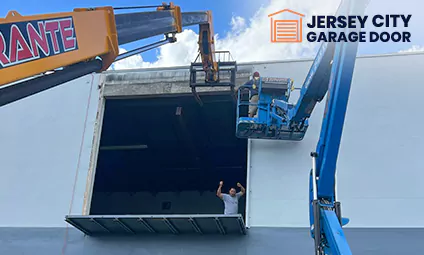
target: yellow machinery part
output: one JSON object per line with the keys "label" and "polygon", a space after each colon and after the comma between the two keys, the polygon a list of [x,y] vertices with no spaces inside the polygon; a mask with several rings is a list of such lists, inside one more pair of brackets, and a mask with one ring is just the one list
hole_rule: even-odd
{"label": "yellow machinery part", "polygon": [[[0,26],[5,27],[11,27],[15,24],[20,23],[19,27],[23,27],[22,22],[26,28],[29,22],[34,22],[61,19],[71,17],[73,23],[74,33],[77,43],[78,49],[67,51],[63,51],[57,54],[42,58],[33,57],[31,60],[18,63],[11,63],[5,66],[0,66],[0,86],[46,72],[46,71],[64,67],[81,62],[91,60],[97,57],[101,57],[103,61],[103,66],[102,70],[106,70],[113,62],[119,52],[117,34],[115,22],[114,12],[112,7],[101,7],[92,9],[82,8],[76,9],[72,12],[26,16],[22,16],[15,11],[10,11],[6,17],[0,19]],[[0,54],[7,56],[10,51],[11,45],[7,45],[10,41],[2,40],[6,46]],[[11,36],[0,34],[0,39]],[[32,53],[31,42],[25,42],[29,45]],[[47,41],[52,39],[47,34]],[[4,29],[1,31],[6,31],[11,29]],[[26,33],[26,31],[21,31],[21,33]],[[58,36],[61,35],[59,30]]]}
{"label": "yellow machinery part", "polygon": [[[218,67],[217,63],[215,59],[215,52],[214,35],[212,19],[212,15],[211,11],[207,11],[208,18],[208,22],[204,24],[200,24],[199,29],[199,39],[198,43],[199,45],[199,49],[203,66],[203,68],[206,72],[211,69],[213,73],[213,81],[217,81],[217,71]],[[210,81],[209,77],[207,77],[207,80]]]}

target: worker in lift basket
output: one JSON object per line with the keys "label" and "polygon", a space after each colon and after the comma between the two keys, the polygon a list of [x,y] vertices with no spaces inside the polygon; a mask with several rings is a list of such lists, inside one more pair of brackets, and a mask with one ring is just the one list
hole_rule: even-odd
{"label": "worker in lift basket", "polygon": [[223,200],[225,208],[224,213],[224,214],[229,215],[234,214],[238,214],[238,201],[245,193],[245,188],[239,183],[237,183],[237,188],[238,186],[241,190],[240,192],[236,193],[236,189],[232,187],[229,191],[229,194],[221,193],[221,190],[223,185],[223,181],[220,181],[219,186],[217,190],[217,196]]}
{"label": "worker in lift basket", "polygon": [[250,93],[250,100],[249,102],[256,105],[249,105],[249,117],[254,118],[252,117],[257,117],[258,106],[257,105],[259,99],[258,93],[259,79],[260,75],[258,72],[254,72],[252,79],[245,84],[245,86],[249,87]]}

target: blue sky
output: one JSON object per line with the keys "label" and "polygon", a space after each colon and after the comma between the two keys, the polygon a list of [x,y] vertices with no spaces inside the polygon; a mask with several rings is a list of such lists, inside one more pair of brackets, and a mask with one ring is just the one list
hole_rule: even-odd
{"label": "blue sky", "polygon": [[[183,0],[179,1],[173,1],[175,4],[180,5],[183,12],[212,10],[215,33],[219,34],[221,39],[226,33],[231,32],[231,19],[237,15],[245,21],[244,27],[250,27],[249,21],[261,6],[268,6],[272,5],[272,10],[278,11],[279,9],[288,8],[298,9],[315,4],[315,8],[321,7],[313,0],[246,0],[242,1],[228,0],[200,1],[202,0]],[[359,46],[359,55],[368,54],[378,54],[396,52],[407,49],[415,45],[424,46],[424,33],[421,32],[421,26],[424,22],[418,7],[424,7],[424,4],[419,0],[405,0],[401,2],[393,0],[372,0],[368,8],[368,14],[380,14],[395,13],[414,14],[411,23],[412,37],[413,41],[410,43],[368,43]],[[153,0],[146,0],[142,1],[128,0],[117,1],[105,0],[85,0],[61,1],[45,0],[41,2],[33,0],[16,0],[12,1],[4,0],[0,8],[0,16],[4,17],[9,10],[15,10],[24,15],[40,14],[71,11],[75,8],[80,7],[112,6],[119,7],[123,6],[154,5],[160,4],[163,1]],[[129,50],[135,47],[150,43],[162,38],[156,37],[127,45],[123,45],[125,49]],[[143,61],[153,62],[157,59],[158,51],[151,50],[142,54]],[[236,50],[240,47],[239,45],[248,44],[252,38],[247,36],[242,36],[240,40],[246,40],[236,45],[231,46]],[[330,5],[338,0],[322,0],[319,5]],[[198,33],[198,28],[194,26],[189,28]],[[291,52],[294,55],[301,51],[295,51],[291,49],[287,52]],[[285,54],[278,55],[278,58],[285,56]],[[227,41],[227,45],[233,44]],[[175,50],[180,50],[176,46]],[[270,11],[269,7],[266,11]]]}
{"label": "blue sky", "polygon": [[[136,6],[157,5],[163,2],[170,2],[170,1],[154,0],[145,0],[141,1],[131,0],[122,0],[118,1],[106,0],[76,0],[68,1],[46,0],[41,1],[33,0],[15,0],[13,1],[3,0],[0,6],[0,17],[4,17],[9,10],[16,10],[22,15],[27,15],[51,13],[72,11],[74,8],[85,7],[114,6],[114,7],[131,6]],[[215,33],[226,33],[230,27],[231,16],[236,15],[246,17],[252,16],[257,8],[270,1],[248,1],[250,6],[241,6],[237,1],[221,0],[206,1],[198,0],[183,0],[178,1],[172,1],[175,4],[180,6],[183,12],[212,10],[213,16]],[[128,50],[139,45],[144,45],[162,39],[160,38],[146,39],[141,42],[125,45]],[[153,61],[156,57],[156,52],[153,50],[143,53],[143,58],[148,61]],[[198,33],[198,28],[194,25],[191,29]],[[153,9],[145,9],[148,10],[155,10]],[[123,13],[121,11],[117,13]]]}

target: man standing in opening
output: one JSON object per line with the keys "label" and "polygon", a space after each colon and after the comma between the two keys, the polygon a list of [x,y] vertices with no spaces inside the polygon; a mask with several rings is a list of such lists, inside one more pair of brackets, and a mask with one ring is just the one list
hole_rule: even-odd
{"label": "man standing in opening", "polygon": [[222,180],[219,184],[216,195],[223,200],[225,208],[224,213],[224,214],[229,215],[234,214],[238,214],[238,201],[245,193],[245,188],[239,183],[237,183],[237,188],[238,186],[241,190],[240,192],[236,193],[236,189],[232,187],[229,191],[229,194],[221,193],[221,189],[223,185],[223,181]]}

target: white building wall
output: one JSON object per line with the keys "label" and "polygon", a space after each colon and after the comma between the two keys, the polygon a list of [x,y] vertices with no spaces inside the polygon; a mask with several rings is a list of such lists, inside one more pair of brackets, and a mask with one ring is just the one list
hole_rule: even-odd
{"label": "white building wall", "polygon": [[[0,108],[0,227],[62,227],[67,226],[63,217],[69,213],[73,191],[75,182],[75,193],[71,212],[75,214],[81,214],[95,121],[99,96],[99,75],[88,75],[83,77]],[[87,125],[78,175],[76,180],[76,170],[82,138],[87,107],[88,107]],[[89,101],[90,88],[92,89],[90,103]]]}
{"label": "white building wall", "polygon": [[[358,58],[345,125],[338,166],[339,195],[344,215],[351,218],[350,226],[361,227],[394,227],[399,226],[424,227],[424,220],[421,216],[424,199],[420,183],[424,176],[424,167],[418,162],[419,154],[424,150],[423,117],[424,102],[421,97],[424,93],[421,76],[424,59],[424,54],[368,58]],[[0,227],[65,227],[64,216],[68,215],[75,182],[75,193],[71,214],[81,214],[99,97],[99,76],[90,75],[0,108]],[[251,192],[249,198],[250,226],[308,226],[308,176],[311,165],[310,151],[314,150],[319,135],[323,103],[314,111],[307,134],[303,142],[277,142],[258,140],[252,141],[250,182],[247,186]],[[264,75],[287,76],[295,79],[295,85],[300,86],[310,67],[311,60],[268,64],[251,64]],[[76,182],[75,177],[87,106],[88,118],[79,171]],[[90,104],[88,100],[92,80],[93,84]]]}
{"label": "white building wall", "polygon": [[[422,185],[424,178],[424,166],[420,160],[424,149],[423,116],[424,102],[422,98],[424,94],[422,75],[424,63],[424,54],[359,58],[357,59],[338,161],[338,196],[342,204],[342,216],[351,218],[350,227],[424,227],[424,219],[422,215],[424,200]],[[308,227],[309,223],[308,199],[309,193],[309,172],[312,165],[310,152],[315,150],[319,135],[325,100],[316,107],[310,121],[310,127],[303,141],[299,142],[252,140],[250,159],[251,163],[249,204],[250,226],[290,227]],[[256,66],[262,75],[280,76],[284,73],[293,78],[300,87],[312,62],[303,62],[260,65]]]}

